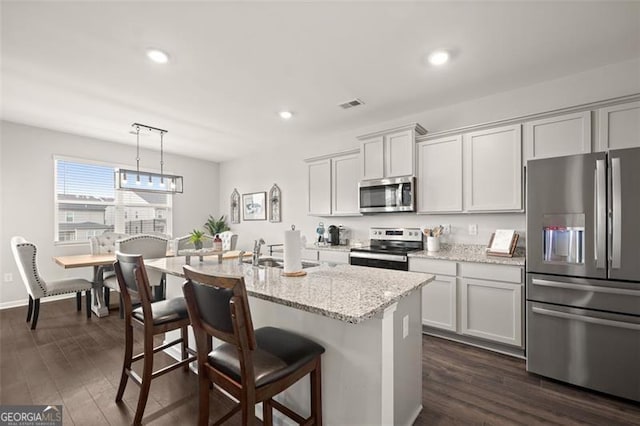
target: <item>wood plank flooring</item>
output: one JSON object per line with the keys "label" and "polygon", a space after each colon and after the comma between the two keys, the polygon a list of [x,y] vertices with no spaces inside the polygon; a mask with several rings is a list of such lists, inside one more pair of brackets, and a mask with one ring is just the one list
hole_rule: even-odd
{"label": "wood plank flooring", "polygon": [[[90,320],[75,311],[75,299],[42,303],[38,329],[32,332],[25,321],[26,307],[16,308],[0,311],[0,404],[63,404],[64,425],[128,425],[132,421],[138,394],[138,386],[129,382],[122,405],[114,402],[122,360],[124,342],[123,323],[116,313],[106,318]],[[423,409],[415,425],[527,425],[546,424],[569,425],[640,425],[640,405],[525,373],[524,361],[480,349],[433,337],[423,336]],[[197,381],[194,374],[178,370],[153,381],[143,423],[158,425],[180,425],[197,424]],[[233,405],[215,389],[211,394],[211,420],[215,419]],[[158,354],[156,358],[157,367],[165,365],[170,361],[166,355]],[[236,414],[228,424],[239,425],[241,420]],[[136,350],[141,350],[141,341],[136,339]]]}

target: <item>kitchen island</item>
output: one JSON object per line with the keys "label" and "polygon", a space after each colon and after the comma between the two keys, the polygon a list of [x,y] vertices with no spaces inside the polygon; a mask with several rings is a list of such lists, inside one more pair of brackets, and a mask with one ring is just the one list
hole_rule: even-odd
{"label": "kitchen island", "polygon": [[[327,351],[323,355],[322,397],[324,423],[330,425],[411,425],[422,409],[422,365],[421,288],[434,278],[426,274],[344,265],[322,264],[316,267],[306,269],[307,275],[302,277],[283,277],[281,269],[240,264],[234,260],[226,260],[219,264],[216,259],[205,257],[203,262],[191,262],[191,266],[205,273],[235,276],[244,276],[254,327],[276,326],[302,334],[323,345]],[[181,294],[184,258],[176,257],[146,261],[147,267],[168,273],[167,294],[169,298]],[[308,415],[309,389],[307,377],[275,398],[299,411],[303,415]]]}

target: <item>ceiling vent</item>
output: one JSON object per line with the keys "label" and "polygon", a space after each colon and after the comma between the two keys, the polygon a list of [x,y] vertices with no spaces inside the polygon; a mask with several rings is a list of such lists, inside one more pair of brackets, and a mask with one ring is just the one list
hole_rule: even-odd
{"label": "ceiling vent", "polygon": [[340,104],[339,105],[340,107],[344,109],[348,109],[359,106],[364,104],[365,103],[361,100],[357,98],[354,99]]}

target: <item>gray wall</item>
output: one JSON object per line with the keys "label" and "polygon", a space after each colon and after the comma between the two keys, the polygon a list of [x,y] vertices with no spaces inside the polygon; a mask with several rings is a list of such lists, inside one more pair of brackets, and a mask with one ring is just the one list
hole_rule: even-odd
{"label": "gray wall", "polygon": [[[490,234],[498,228],[517,229],[522,237],[519,243],[524,244],[525,217],[524,213],[439,215],[393,214],[369,215],[362,217],[314,217],[306,215],[306,168],[303,159],[319,155],[333,153],[359,147],[356,136],[417,121],[431,132],[436,132],[557,109],[631,94],[640,93],[640,60],[636,60],[615,64],[540,84],[440,108],[420,112],[395,120],[322,139],[310,136],[293,147],[286,147],[252,157],[222,163],[220,171],[220,208],[229,212],[229,196],[235,187],[241,193],[267,191],[276,182],[282,190],[282,223],[273,224],[268,222],[243,222],[232,227],[240,235],[239,248],[249,249],[253,240],[263,236],[267,243],[282,243],[284,238],[283,233],[293,223],[309,241],[313,240],[318,222],[322,221],[326,226],[330,224],[342,224],[352,229],[354,238],[363,241],[368,240],[368,228],[372,226],[413,226],[445,224],[452,224],[452,234],[448,237],[449,241],[480,244],[487,244]],[[478,236],[468,235],[468,224],[478,224]],[[371,108],[367,105],[360,108]]]}
{"label": "gray wall", "polygon": [[[58,279],[70,276],[91,277],[90,268],[64,270],[53,262],[52,256],[89,253],[88,243],[61,246],[54,244],[54,155],[101,161],[135,167],[136,147],[3,121],[0,130],[0,268],[2,272],[0,286],[0,308],[24,302],[27,295],[10,250],[10,238],[15,235],[20,235],[38,245],[38,266],[43,279]],[[209,214],[219,215],[219,164],[181,156],[165,154],[165,169],[169,172],[184,176],[184,194],[173,195],[173,236],[183,236],[196,227],[201,228]],[[159,151],[140,150],[141,169],[159,170]],[[13,273],[13,282],[7,283],[3,280],[5,273]],[[172,143],[168,137],[166,143]]]}

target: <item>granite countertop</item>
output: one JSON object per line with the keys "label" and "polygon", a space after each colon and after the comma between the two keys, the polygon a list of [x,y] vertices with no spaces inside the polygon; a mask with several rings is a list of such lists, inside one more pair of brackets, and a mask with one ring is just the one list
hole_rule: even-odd
{"label": "granite countertop", "polygon": [[525,255],[524,248],[517,247],[513,257],[488,256],[486,253],[486,246],[481,245],[461,244],[442,244],[440,250],[436,252],[422,251],[409,253],[408,257],[415,257],[442,260],[482,263],[506,265],[511,266],[525,266]]}
{"label": "granite countertop", "polygon": [[[239,264],[234,260],[225,260],[218,264],[217,257],[205,257],[203,262],[191,262],[191,266],[205,273],[233,276],[244,276],[247,293],[251,296],[298,309],[354,324],[362,322],[380,313],[403,297],[420,288],[432,280],[433,276],[417,273],[347,265],[320,264],[319,266],[305,269],[308,275],[301,277],[282,277],[282,269],[267,267],[256,268],[248,264]],[[147,267],[174,275],[183,277],[184,257],[175,257],[144,261]]]}

